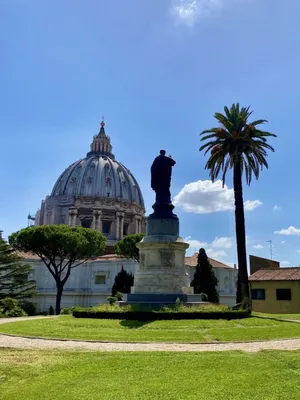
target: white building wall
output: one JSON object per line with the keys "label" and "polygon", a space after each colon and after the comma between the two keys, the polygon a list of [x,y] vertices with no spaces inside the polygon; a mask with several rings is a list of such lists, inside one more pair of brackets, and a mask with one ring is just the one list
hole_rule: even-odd
{"label": "white building wall", "polygon": [[[111,290],[116,276],[120,271],[123,265],[124,269],[129,273],[134,273],[138,267],[138,263],[132,260],[125,259],[115,260],[104,259],[100,260],[89,261],[73,269],[70,277],[65,286],[61,306],[63,308],[68,308],[74,306],[80,306],[87,307],[107,303],[107,297],[111,295]],[[30,261],[26,260],[26,262],[32,265],[32,270],[31,279],[35,280],[37,284],[37,295],[33,300],[40,311],[49,311],[50,304],[55,308],[56,287],[54,279],[42,262],[38,261]],[[215,268],[214,270],[218,280],[218,288],[220,299],[220,303],[231,306],[235,305],[236,291],[237,270],[226,268]],[[105,283],[96,285],[95,280],[96,275],[105,276]],[[193,267],[186,267],[186,271],[192,280],[195,270]]]}

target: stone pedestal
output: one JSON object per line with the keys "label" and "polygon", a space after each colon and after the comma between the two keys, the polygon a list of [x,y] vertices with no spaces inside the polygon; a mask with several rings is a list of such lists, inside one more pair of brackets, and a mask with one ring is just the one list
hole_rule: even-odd
{"label": "stone pedestal", "polygon": [[173,294],[192,294],[194,289],[189,286],[189,276],[185,270],[184,262],[185,254],[188,244],[178,237],[175,241],[170,241],[163,234],[158,237],[145,237],[143,241],[137,245],[140,251],[140,263],[139,268],[135,276],[134,286],[131,290],[131,294],[148,294],[152,293]]}
{"label": "stone pedestal", "polygon": [[131,289],[131,294],[127,295],[121,304],[136,304],[159,305],[174,304],[178,298],[185,303],[201,302],[200,295],[194,295],[193,287],[190,287],[190,279],[185,267],[185,251],[189,246],[179,235],[179,222],[178,218],[172,211],[174,207],[172,204],[167,204],[159,205],[155,204],[153,207],[155,212],[148,217],[146,235],[142,241],[136,245],[140,252],[140,259],[139,268],[135,275],[134,281],[134,285]]}

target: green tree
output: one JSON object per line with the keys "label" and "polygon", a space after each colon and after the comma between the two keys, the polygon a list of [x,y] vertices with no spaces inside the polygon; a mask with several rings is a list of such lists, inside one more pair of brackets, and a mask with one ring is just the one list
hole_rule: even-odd
{"label": "green tree", "polygon": [[249,107],[240,107],[238,103],[232,105],[230,109],[224,106],[224,114],[220,113],[215,113],[214,117],[221,126],[200,132],[202,136],[201,141],[206,141],[206,143],[200,147],[200,151],[205,150],[205,154],[210,151],[210,156],[206,164],[205,168],[210,171],[210,176],[213,182],[216,180],[221,173],[224,187],[226,175],[229,169],[233,169],[233,183],[235,206],[235,218],[238,264],[239,269],[238,272],[240,278],[242,298],[244,305],[250,305],[246,250],[246,242],[244,210],[242,178],[244,173],[247,185],[250,185],[253,174],[258,180],[260,171],[264,167],[268,168],[268,164],[266,160],[268,150],[274,151],[273,147],[267,143],[267,138],[272,137],[277,137],[274,134],[260,130],[258,126],[268,121],[265,120],[257,120],[248,122],[252,112]]}
{"label": "green tree", "polygon": [[28,280],[28,275],[31,269],[29,265],[24,264],[22,259],[16,252],[2,237],[0,232],[0,300],[6,297],[24,300],[23,299],[30,297],[34,294],[35,288],[35,282],[31,280]]}
{"label": "green tree", "polygon": [[135,261],[139,262],[139,250],[136,246],[136,244],[140,242],[143,238],[146,235],[142,234],[133,234],[125,237],[118,242],[115,247],[115,251],[117,255],[121,256],[121,257],[134,259]]}
{"label": "green tree", "polygon": [[209,261],[205,251],[202,247],[199,251],[196,269],[191,285],[194,287],[194,294],[205,294],[207,297],[207,301],[214,303],[219,303],[219,295],[217,290],[218,282],[212,267]]}
{"label": "green tree", "polygon": [[72,227],[65,225],[43,225],[41,226],[28,227],[10,235],[9,242],[15,249],[36,254],[42,261],[55,280],[56,284],[56,303],[55,310],[56,314],[60,314],[61,306],[61,300],[65,284],[70,276],[72,269],[80,265],[93,256],[99,256],[103,254],[106,246],[106,238],[100,233],[91,229],[79,227]]}
{"label": "green tree", "polygon": [[112,289],[112,296],[115,296],[117,292],[124,293],[122,294],[130,293],[130,289],[133,285],[134,281],[134,277],[133,274],[127,272],[122,265],[121,271],[116,275],[114,283]]}

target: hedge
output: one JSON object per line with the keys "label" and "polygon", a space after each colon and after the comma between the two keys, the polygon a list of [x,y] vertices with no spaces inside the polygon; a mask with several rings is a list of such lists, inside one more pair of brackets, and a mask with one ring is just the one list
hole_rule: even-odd
{"label": "hedge", "polygon": [[238,310],[219,312],[221,311],[211,312],[203,312],[199,311],[189,312],[176,311],[172,312],[156,311],[127,311],[123,312],[113,311],[103,311],[88,309],[86,310],[74,310],[72,315],[76,318],[110,319],[129,320],[149,321],[158,320],[163,320],[206,319],[226,319],[226,320],[246,318],[250,316],[249,312],[245,310]]}

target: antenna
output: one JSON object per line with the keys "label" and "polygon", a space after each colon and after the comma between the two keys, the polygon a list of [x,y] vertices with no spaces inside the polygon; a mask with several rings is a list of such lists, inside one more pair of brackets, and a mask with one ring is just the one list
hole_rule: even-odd
{"label": "antenna", "polygon": [[272,240],[268,240],[267,242],[269,243],[270,253],[270,258],[272,261],[273,257],[273,244]]}

